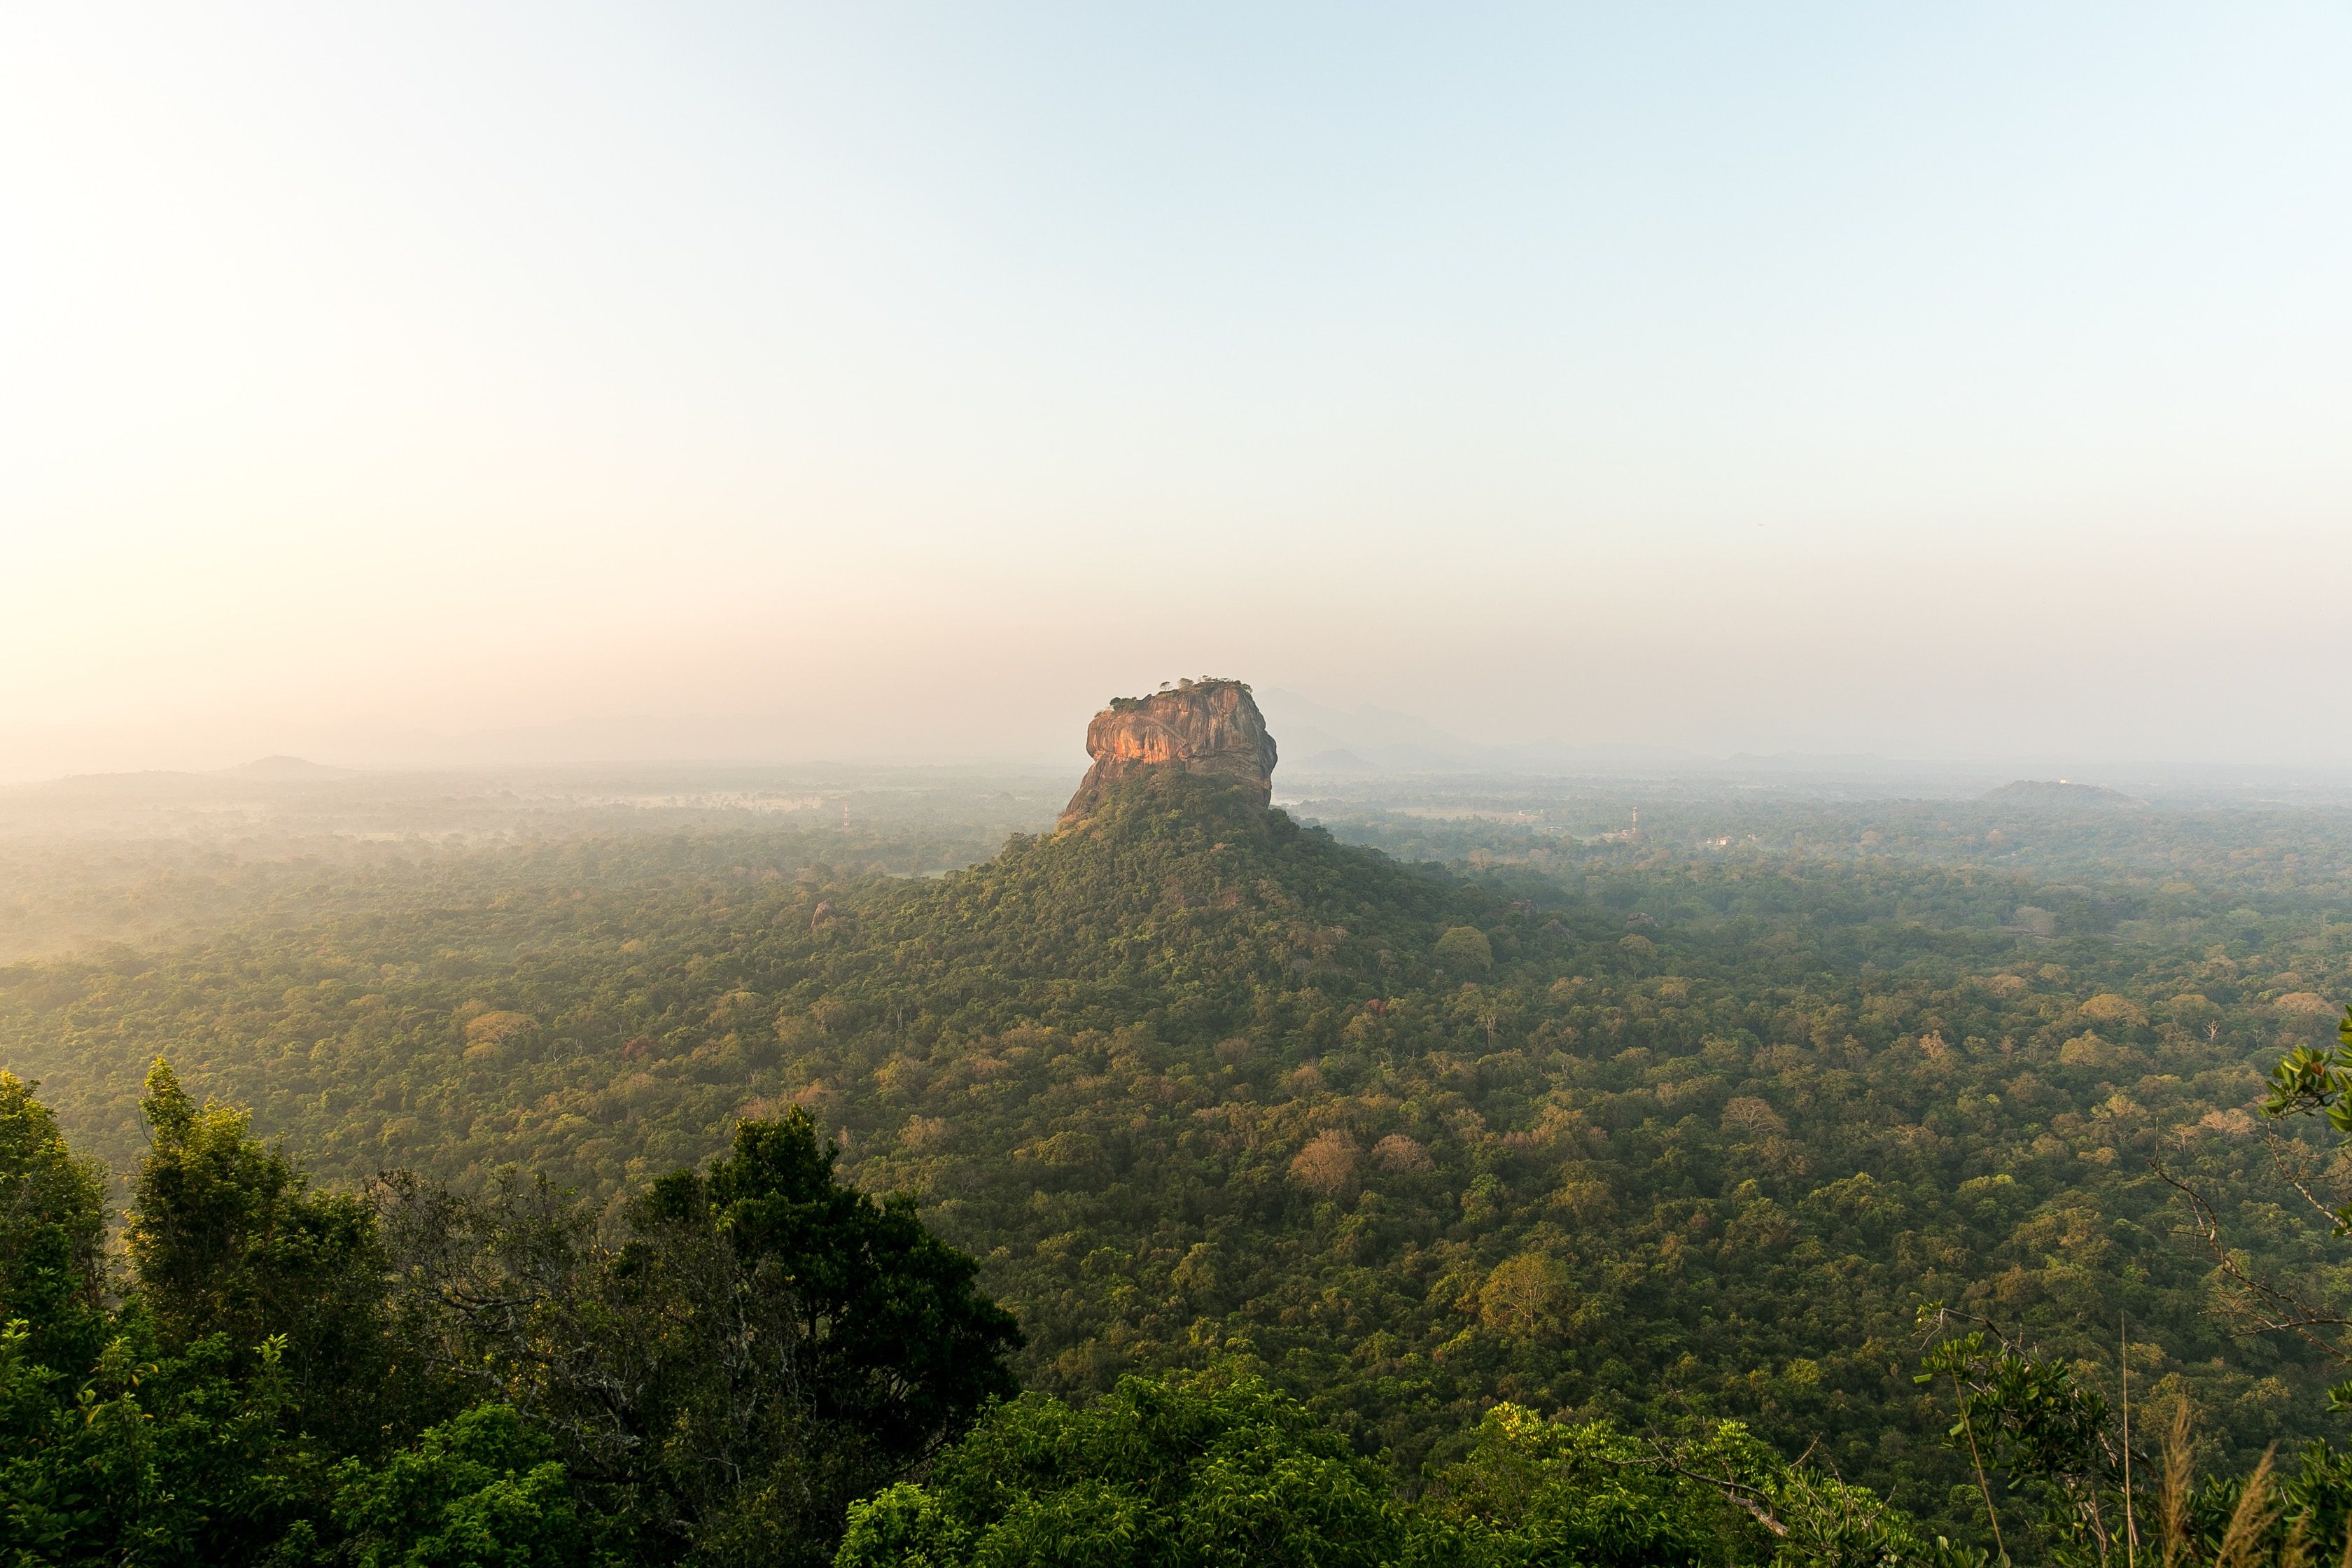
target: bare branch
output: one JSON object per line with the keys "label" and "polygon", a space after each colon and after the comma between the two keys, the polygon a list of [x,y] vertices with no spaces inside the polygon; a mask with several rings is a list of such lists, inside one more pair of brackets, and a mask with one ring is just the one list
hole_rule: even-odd
{"label": "bare branch", "polygon": [[2213,1258],[2221,1273],[2238,1287],[2241,1298],[2233,1306],[2244,1321],[2257,1331],[2292,1333],[2338,1363],[2352,1363],[2352,1354],[2340,1341],[2322,1334],[2319,1331],[2352,1329],[2352,1317],[2328,1312],[2312,1305],[2294,1290],[2252,1276],[2222,1241],[2219,1222],[2210,1204],[2194,1188],[2170,1173],[2160,1162],[2151,1161],[2150,1170],[2184,1199],[2192,1215],[2191,1226]]}
{"label": "bare branch", "polygon": [[2293,1187],[2319,1215],[2329,1223],[2331,1230],[2341,1231],[2344,1223],[2336,1210],[2310,1190],[2299,1171],[2290,1169],[2282,1152],[2282,1145],[2289,1141],[2281,1138],[2274,1128],[2264,1128],[2266,1150],[2275,1173],[2283,1182]]}

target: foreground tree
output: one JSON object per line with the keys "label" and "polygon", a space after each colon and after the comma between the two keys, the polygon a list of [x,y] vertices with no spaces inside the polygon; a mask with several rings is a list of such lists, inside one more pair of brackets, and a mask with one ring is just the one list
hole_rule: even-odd
{"label": "foreground tree", "polygon": [[72,1155],[48,1109],[33,1097],[34,1086],[0,1070],[0,1324],[21,1320],[26,1326],[18,1352],[37,1364],[61,1372],[79,1372],[90,1364],[103,1342],[105,1294],[103,1175],[94,1164]]}
{"label": "foreground tree", "polygon": [[1708,1424],[1678,1443],[1643,1441],[1605,1423],[1557,1423],[1509,1404],[1489,1410],[1465,1456],[1411,1503],[1392,1491],[1387,1477],[1296,1402],[1244,1370],[1123,1379],[1112,1393],[1087,1406],[1034,1395],[992,1411],[964,1441],[943,1454],[924,1484],[898,1484],[854,1509],[835,1568],[990,1568],[1014,1563],[1097,1568],[1161,1563],[1236,1568],[1666,1568],[1734,1563],[1812,1568],[1968,1568],[1978,1557],[1922,1536],[1901,1513],[1865,1491],[1785,1464],[1736,1423]]}
{"label": "foreground tree", "polygon": [[387,1188],[385,1212],[401,1271],[402,1315],[440,1373],[478,1397],[508,1405],[552,1437],[569,1472],[646,1556],[717,1562],[822,1562],[830,1556],[849,1503],[899,1476],[967,1426],[986,1403],[1016,1392],[1007,1359],[1021,1342],[1012,1317],[974,1289],[975,1262],[930,1236],[906,1198],[878,1203],[836,1180],[835,1157],[803,1112],[740,1125],[730,1153],[706,1173],[681,1171],[661,1180],[626,1212],[622,1245],[605,1249],[541,1187],[472,1204],[405,1182]]}
{"label": "foreground tree", "polygon": [[[306,1397],[328,1420],[349,1406],[289,1364],[289,1338],[251,1319],[215,1325],[167,1286],[151,1294],[135,1268],[129,1300],[110,1310],[100,1249],[104,1221],[99,1173],[73,1159],[27,1085],[0,1073],[0,1298],[12,1320],[0,1331],[0,1555],[13,1564],[249,1563],[266,1556],[323,1484],[322,1455],[299,1436],[299,1410]],[[224,1222],[230,1212],[267,1210],[271,1194],[228,1191],[257,1173],[270,1173],[269,1157],[218,1116],[193,1111],[160,1067],[158,1150],[140,1173],[152,1219],[133,1263],[184,1248],[193,1212],[209,1211],[219,1243],[213,1254],[223,1300],[245,1298],[256,1286],[249,1227]],[[205,1201],[184,1206],[177,1196],[196,1189],[161,1170],[190,1153],[190,1135],[204,1142],[220,1178],[202,1184]]]}
{"label": "foreground tree", "polygon": [[976,1264],[932,1237],[903,1198],[877,1203],[835,1180],[834,1157],[804,1116],[742,1126],[728,1158],[660,1180],[625,1213],[622,1244],[608,1248],[544,1189],[484,1204],[398,1179],[369,1197],[316,1190],[284,1154],[254,1140],[241,1110],[194,1102],[162,1062],[146,1084],[152,1148],[134,1177],[127,1279],[110,1305],[100,1173],[75,1159],[27,1085],[0,1077],[0,1563],[17,1568],[109,1563],[438,1568],[824,1562],[853,1500],[896,1479],[1014,1388],[1005,1360],[1019,1340],[1011,1318],[972,1288]]}
{"label": "foreground tree", "polygon": [[284,1349],[272,1375],[281,1380],[291,1419],[334,1451],[373,1452],[413,1426],[407,1405],[422,1391],[391,1380],[394,1349],[385,1309],[385,1264],[374,1212],[359,1195],[318,1190],[282,1152],[251,1137],[247,1113],[235,1107],[194,1103],[167,1063],[159,1059],[149,1073],[142,1110],[151,1130],[152,1149],[136,1173],[126,1239],[142,1306],[163,1349],[171,1352],[217,1337],[242,1371],[262,1343],[276,1339]]}
{"label": "foreground tree", "polygon": [[320,1550],[315,1529],[297,1531],[282,1551],[288,1561],[301,1561],[307,1550],[328,1561],[354,1563],[359,1568],[457,1568],[462,1564],[520,1568],[558,1568],[614,1559],[598,1550],[596,1521],[583,1516],[552,1441],[506,1406],[485,1404],[428,1431],[381,1467],[349,1458],[336,1470],[331,1517],[336,1550]]}
{"label": "foreground tree", "polygon": [[1251,1375],[1127,1379],[1102,1400],[1083,1407],[1034,1395],[999,1408],[940,1460],[926,1485],[898,1484],[855,1509],[837,1562],[844,1568],[940,1568],[968,1563],[1054,1563],[1074,1568],[1115,1568],[1144,1563],[1370,1568],[1394,1561],[1403,1541],[1403,1517],[1382,1476],[1294,1402]]}

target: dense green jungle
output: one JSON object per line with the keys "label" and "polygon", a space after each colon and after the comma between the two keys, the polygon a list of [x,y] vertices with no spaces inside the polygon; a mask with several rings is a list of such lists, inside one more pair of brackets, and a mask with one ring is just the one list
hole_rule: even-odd
{"label": "dense green jungle", "polygon": [[0,837],[0,1541],[11,1562],[1115,1563],[2290,1563],[2345,1556],[2352,1492],[2340,1408],[2352,1051],[2352,809],[2326,799],[1832,798],[1799,790],[1505,781],[1312,791],[1275,810],[1203,780],[1152,776],[1059,832],[1050,783],[830,780],[762,795],[738,779],[681,804],[642,784],[549,804],[422,792],[388,808],[339,782],[274,815],[203,806],[34,822]]}

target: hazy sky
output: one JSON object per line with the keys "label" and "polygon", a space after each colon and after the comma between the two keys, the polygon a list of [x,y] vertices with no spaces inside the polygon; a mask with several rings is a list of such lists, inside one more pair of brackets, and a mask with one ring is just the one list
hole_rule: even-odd
{"label": "hazy sky", "polygon": [[0,10],[0,777],[67,766],[224,763],[267,749],[390,761],[434,734],[559,726],[586,755],[680,719],[741,721],[783,752],[945,758],[1066,752],[1101,699],[1182,673],[1235,674],[1343,707],[1377,701],[1485,741],[1528,735],[1736,749],[2352,761],[2352,12],[2340,5],[830,5],[113,7],[61,2]]}

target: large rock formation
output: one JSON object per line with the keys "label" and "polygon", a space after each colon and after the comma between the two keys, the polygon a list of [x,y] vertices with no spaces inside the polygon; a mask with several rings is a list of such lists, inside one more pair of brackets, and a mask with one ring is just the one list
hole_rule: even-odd
{"label": "large rock formation", "polygon": [[1060,817],[1065,825],[1088,815],[1108,784],[1155,770],[1171,769],[1229,779],[1252,790],[1260,805],[1269,804],[1277,751],[1247,685],[1234,679],[1186,680],[1146,697],[1116,699],[1090,721],[1086,742],[1093,763]]}

